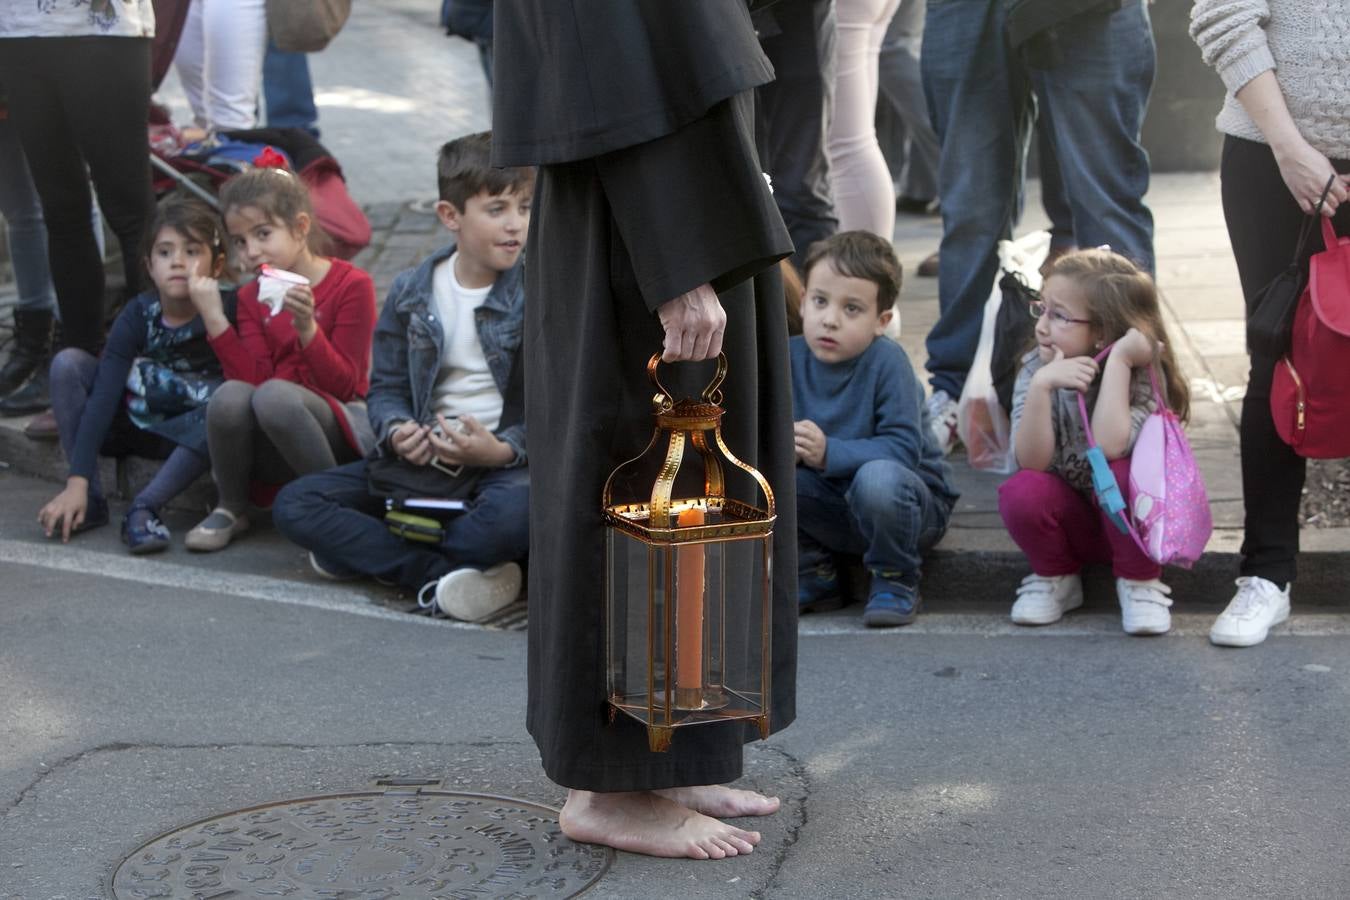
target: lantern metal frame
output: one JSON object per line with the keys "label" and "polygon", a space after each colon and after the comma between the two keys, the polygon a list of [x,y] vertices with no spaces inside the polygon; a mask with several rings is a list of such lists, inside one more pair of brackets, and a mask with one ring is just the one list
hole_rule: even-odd
{"label": "lantern metal frame", "polygon": [[[603,517],[606,527],[636,540],[647,548],[647,631],[645,696],[628,694],[617,687],[613,661],[608,658],[614,647],[612,612],[614,584],[607,585],[605,636],[609,714],[611,723],[620,711],[647,726],[650,750],[657,752],[668,750],[676,728],[700,724],[743,721],[756,724],[762,738],[767,738],[770,729],[772,534],[777,511],[772,487],[758,470],[738,458],[727,446],[720,431],[723,395],[720,389],[727,372],[727,356],[719,354],[715,376],[697,399],[676,400],[659,379],[660,354],[651,356],[646,373],[657,391],[652,400],[657,425],[644,452],[617,467],[606,481],[603,496]],[[702,684],[696,695],[675,685],[676,560],[680,548],[760,541],[763,564],[756,591],[760,599],[759,698],[726,685]],[[616,504],[613,495],[616,476],[648,457],[664,436],[669,442],[649,499]],[[686,446],[691,444],[704,466],[703,494],[697,496],[673,498],[676,478],[686,457]],[[724,461],[748,474],[765,498],[764,507],[727,497]],[[696,507],[705,513],[705,524],[678,525],[679,512]],[[707,642],[710,628],[705,620],[700,627],[700,640]],[[726,629],[720,629],[723,646],[718,659],[725,659]],[[725,596],[717,598],[719,611],[725,621]],[[700,661],[706,667],[710,648],[705,647]],[[658,595],[663,609],[658,616]]]}

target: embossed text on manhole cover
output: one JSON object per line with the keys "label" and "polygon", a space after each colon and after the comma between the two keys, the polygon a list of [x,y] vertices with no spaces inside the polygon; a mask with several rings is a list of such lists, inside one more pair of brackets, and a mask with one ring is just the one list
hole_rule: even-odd
{"label": "embossed text on manhole cover", "polygon": [[485,795],[418,790],[392,791],[319,796],[258,806],[199,821],[153,839],[126,858],[115,871],[110,888],[117,900],[204,900],[283,897],[295,900],[390,900],[398,898],[572,897],[588,888],[604,874],[614,856],[610,850],[572,842],[560,833],[555,810],[525,801]]}

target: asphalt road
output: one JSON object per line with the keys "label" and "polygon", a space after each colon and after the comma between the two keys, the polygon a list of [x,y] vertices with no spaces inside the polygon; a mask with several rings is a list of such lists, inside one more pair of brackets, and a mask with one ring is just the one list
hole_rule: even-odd
{"label": "asphalt road", "polygon": [[[867,634],[853,614],[803,628],[798,684],[799,721],[748,752],[747,783],[783,795],[785,810],[763,823],[764,842],[754,855],[715,864],[620,856],[594,896],[779,897],[1343,897],[1350,893],[1348,772],[1350,651],[1342,635],[1309,628],[1246,651],[1218,650],[1203,640],[1202,629],[1156,639],[1129,639],[1102,613],[1062,629],[1016,632],[1002,625],[1001,598],[990,598],[989,612],[928,616],[921,629]],[[373,586],[333,588],[307,575],[299,552],[262,533],[216,557],[190,557],[180,548],[151,561],[122,554],[110,527],[60,550],[37,535],[32,514],[52,485],[0,476],[0,899],[99,898],[115,865],[147,839],[197,819],[275,800],[364,789],[382,773],[440,778],[446,789],[507,795],[556,806],[562,793],[544,778],[524,726],[525,636],[438,623],[385,610]]]}

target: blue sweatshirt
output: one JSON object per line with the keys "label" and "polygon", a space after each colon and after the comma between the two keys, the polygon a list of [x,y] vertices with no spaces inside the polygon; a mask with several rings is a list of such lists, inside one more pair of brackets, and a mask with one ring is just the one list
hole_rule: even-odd
{"label": "blue sweatshirt", "polygon": [[858,357],[839,363],[825,363],[814,357],[802,336],[790,338],[793,391],[794,420],[809,419],[819,426],[827,438],[824,476],[850,480],[864,463],[878,459],[894,459],[919,475],[931,491],[951,504],[960,494],[950,485],[948,469],[931,430],[923,389],[904,350],[888,337],[880,336]]}

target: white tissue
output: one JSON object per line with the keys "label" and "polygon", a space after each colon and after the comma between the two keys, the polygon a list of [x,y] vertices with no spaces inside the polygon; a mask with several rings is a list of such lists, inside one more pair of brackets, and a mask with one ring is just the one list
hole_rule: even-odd
{"label": "white tissue", "polygon": [[310,284],[308,279],[298,274],[264,265],[258,280],[258,301],[270,309],[270,315],[275,315],[281,310],[286,292],[293,286]]}

